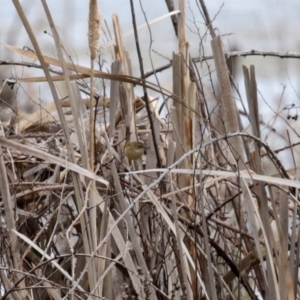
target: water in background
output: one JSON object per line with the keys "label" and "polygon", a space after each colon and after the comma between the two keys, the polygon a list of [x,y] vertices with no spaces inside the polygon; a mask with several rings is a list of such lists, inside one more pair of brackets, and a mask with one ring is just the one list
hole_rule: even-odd
{"label": "water in background", "polygon": [[[206,2],[214,27],[223,37],[223,41],[226,49],[240,51],[254,50],[300,52],[300,45],[298,37],[300,2],[295,0],[282,1],[278,0],[252,1],[228,0],[223,1],[215,0]],[[286,121],[286,111],[282,111],[284,105],[294,103],[299,104],[299,81],[298,77],[299,63],[296,59],[253,57],[239,58],[235,61],[234,76],[243,97],[244,93],[242,70],[242,65],[254,64],[256,68],[257,82],[260,93],[260,111],[265,124],[274,125],[279,132],[283,130]],[[89,66],[89,51],[87,41],[88,2],[79,0],[50,0],[48,4],[58,31],[68,54],[76,63]],[[141,30],[139,34],[146,72],[152,70],[151,59],[154,67],[158,67],[169,62],[172,56],[172,52],[177,50],[177,42],[172,25],[168,18],[151,26],[151,36],[148,28]],[[190,46],[190,52],[193,57],[211,54],[210,43],[211,38],[204,27],[202,18],[196,1],[189,1],[186,6],[188,39]],[[31,44],[12,3],[6,0],[0,11],[0,41],[20,47],[27,46],[31,48]],[[47,21],[40,2],[22,1],[23,8],[34,30],[45,55],[56,56],[56,52]],[[102,16],[107,22],[110,31],[113,35],[111,16],[114,13],[118,15],[123,33],[133,30],[129,2],[118,0],[109,1],[99,1]],[[167,8],[164,1],[159,0],[145,1],[135,1],[136,17],[138,26],[145,23],[145,14],[148,21],[168,13]],[[40,84],[37,90],[25,85],[26,93],[19,89],[17,97],[22,106],[22,100],[30,100],[39,104],[39,101],[52,101],[46,84]],[[124,39],[125,47],[129,51],[132,63],[133,75],[139,76],[139,69],[134,39],[132,35]],[[101,58],[103,65],[103,70],[109,70],[112,59],[111,48],[107,47],[109,40],[103,33],[101,43]],[[1,77],[16,73],[20,76],[32,76],[32,69],[6,68],[1,67]],[[172,89],[170,70],[157,74],[161,84],[168,89]],[[13,54],[1,46],[0,51],[1,59],[20,61],[25,58]],[[273,139],[274,147],[281,147],[285,141],[281,138]],[[209,86],[210,80],[203,68],[203,82]],[[276,125],[272,124],[277,112],[281,116],[276,119]],[[297,130],[299,126],[297,122],[293,121],[292,126]],[[61,87],[61,96],[65,94],[63,87]],[[269,127],[265,127],[265,134],[268,134]],[[40,71],[35,72],[41,76]]]}

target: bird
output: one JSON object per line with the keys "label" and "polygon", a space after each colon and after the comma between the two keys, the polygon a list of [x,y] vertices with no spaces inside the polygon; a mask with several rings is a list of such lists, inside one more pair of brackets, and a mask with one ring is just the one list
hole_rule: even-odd
{"label": "bird", "polygon": [[134,160],[140,159],[144,153],[146,149],[150,149],[144,143],[135,141],[127,141],[125,145],[125,154],[129,161]]}

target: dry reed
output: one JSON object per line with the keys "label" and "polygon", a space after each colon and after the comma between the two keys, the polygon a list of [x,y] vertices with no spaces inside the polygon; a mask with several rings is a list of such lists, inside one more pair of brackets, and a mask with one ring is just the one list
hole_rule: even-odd
{"label": "dry reed", "polygon": [[[185,1],[179,1],[180,15],[171,17],[178,39],[178,51],[173,54],[172,69],[173,92],[146,80],[136,25],[134,31],[142,78],[132,77],[130,57],[124,46],[118,17],[113,15],[115,42],[111,74],[94,69],[94,61],[98,55],[100,17],[96,1],[90,1],[89,32],[89,44],[91,55],[91,69],[65,61],[59,37],[45,1],[42,1],[53,35],[59,59],[43,55],[19,1],[13,0],[34,47],[35,53],[9,45],[5,45],[9,50],[30,59],[38,59],[46,76],[8,80],[12,84],[48,82],[54,101],[39,111],[20,115],[12,122],[13,128],[3,124],[0,139],[1,244],[0,289],[2,299],[138,299],[300,299],[298,283],[299,245],[299,181],[294,180],[268,144],[262,138],[255,69],[243,67],[249,112],[243,112],[250,121],[250,130],[244,129],[233,95],[234,84],[226,63],[229,54],[224,51],[221,37],[215,33],[204,1],[200,1],[203,17],[212,38],[212,57],[191,58],[185,30]],[[201,66],[194,63],[213,57],[220,94],[213,93],[202,81]],[[143,140],[149,147],[143,158],[129,166],[124,156],[125,140]],[[93,79],[110,81],[110,95],[98,95],[94,89]],[[81,98],[79,88],[85,78],[91,79],[90,100]],[[69,94],[67,99],[59,99],[54,81],[63,81]],[[278,176],[266,176],[262,165],[266,158],[277,170]],[[51,66],[61,66],[61,74],[51,74]],[[136,95],[136,86],[143,87],[143,97]],[[163,103],[150,96],[152,92],[159,93]],[[174,6],[172,1],[166,1],[170,11]],[[132,1],[132,18],[135,25],[134,5]],[[213,101],[214,110],[208,109]]]}

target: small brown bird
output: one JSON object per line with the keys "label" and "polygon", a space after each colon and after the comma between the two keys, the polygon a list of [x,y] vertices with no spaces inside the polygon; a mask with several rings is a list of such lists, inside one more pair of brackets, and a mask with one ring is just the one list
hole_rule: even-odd
{"label": "small brown bird", "polygon": [[129,161],[134,160],[140,159],[144,153],[146,148],[147,149],[150,147],[147,147],[144,143],[135,141],[130,141],[132,142],[126,142],[125,147],[125,154]]}

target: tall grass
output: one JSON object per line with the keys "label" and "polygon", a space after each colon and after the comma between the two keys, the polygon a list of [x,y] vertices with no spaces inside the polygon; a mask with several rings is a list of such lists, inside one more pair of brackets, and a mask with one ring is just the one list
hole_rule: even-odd
{"label": "tall grass", "polygon": [[[131,67],[131,54],[125,49],[118,15],[112,15],[114,42],[111,72],[104,72],[96,67],[100,20],[96,1],[91,1],[89,27],[91,68],[87,68],[69,61],[64,53],[64,48],[45,0],[41,1],[52,32],[57,57],[45,56],[19,1],[12,0],[32,43],[34,51],[19,48],[15,45],[3,45],[10,51],[24,56],[23,66],[42,68],[45,75],[41,77],[9,78],[8,83],[18,85],[48,82],[53,101],[35,112],[16,115],[9,125],[3,123],[0,139],[1,244],[0,289],[2,299],[299,299],[298,274],[299,254],[298,239],[299,207],[298,190],[300,183],[277,157],[278,151],[293,151],[293,144],[275,151],[266,141],[262,131],[255,67],[242,67],[246,93],[243,110],[237,108],[235,95],[239,93],[228,65],[228,59],[240,55],[269,55],[288,58],[289,54],[252,52],[248,53],[226,53],[221,36],[216,32],[204,1],[198,3],[211,40],[211,56],[193,58],[189,52],[189,41],[186,34],[185,1],[179,0],[179,12],[173,13],[174,2],[165,1],[178,42],[170,64],[150,71],[145,70],[135,17],[134,1],[130,1],[132,19],[140,76],[133,77]],[[129,164],[124,154],[124,144],[130,140],[143,140],[149,147],[143,158]],[[172,91],[165,89],[159,82],[157,73],[171,68]],[[216,74],[215,89],[211,89],[203,80],[203,62],[210,60],[209,76]],[[62,82],[68,94],[68,98],[60,99],[55,82]],[[278,172],[272,176],[265,175],[265,161]],[[104,82],[110,90],[100,94],[94,87]],[[82,86],[91,88],[87,98],[83,98]],[[149,75],[156,76],[156,84],[149,80]],[[245,119],[249,125],[245,129]]]}

